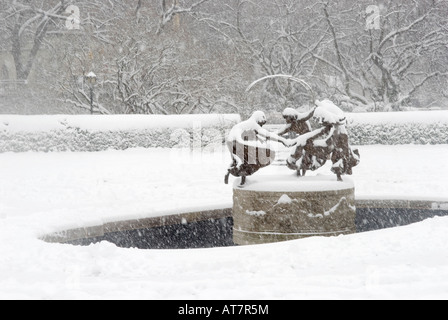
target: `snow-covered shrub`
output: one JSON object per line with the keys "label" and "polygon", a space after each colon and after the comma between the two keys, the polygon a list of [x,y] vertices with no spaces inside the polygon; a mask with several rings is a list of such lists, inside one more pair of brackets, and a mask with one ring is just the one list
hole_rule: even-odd
{"label": "snow-covered shrub", "polygon": [[439,111],[435,112],[410,112],[380,113],[348,114],[348,128],[351,145],[373,145],[377,144],[390,145],[417,144],[429,144],[433,145],[440,144],[448,144],[448,111]]}
{"label": "snow-covered shrub", "polygon": [[[57,117],[50,119],[45,116],[28,118],[24,116],[18,117],[10,117],[6,120],[0,121],[0,152],[63,152],[67,151],[78,152],[89,152],[102,151],[110,149],[121,150],[132,148],[171,148],[175,147],[186,148],[200,147],[204,148],[214,144],[218,141],[222,142],[229,129],[240,120],[239,116],[226,116],[212,115],[208,117],[201,115],[194,121],[194,125],[190,125],[191,118],[186,117],[184,123],[177,115],[171,123],[171,127],[167,125],[168,121],[164,122],[159,120],[155,123],[151,120],[133,124],[129,122],[129,118],[122,118],[128,121],[126,125],[119,128],[107,117],[97,117],[88,123],[77,118],[66,117],[63,121]],[[140,121],[137,116],[130,119]]]}
{"label": "snow-covered shrub", "polygon": [[43,152],[62,152],[66,151],[79,152],[89,152],[102,151],[110,149],[121,150],[132,148],[186,148],[196,146],[206,147],[216,142],[216,134],[218,130],[221,134],[219,138],[221,142],[225,134],[226,128],[221,129],[217,129],[212,136],[207,135],[209,132],[202,130],[202,135],[188,131],[184,129],[176,129],[174,132],[170,129],[150,129],[130,132],[126,131],[122,131],[112,132],[108,131],[102,132],[92,132],[80,130],[41,132],[29,133],[31,132],[20,132],[10,133],[0,132],[0,152],[26,152],[30,151]]}
{"label": "snow-covered shrub", "polygon": [[442,144],[448,144],[448,124],[439,124],[386,124],[364,125],[353,125],[348,128],[350,140],[350,143],[354,145],[373,145],[377,144],[390,145],[417,144],[429,144],[433,145]]}
{"label": "snow-covered shrub", "polygon": [[173,130],[175,131],[171,133],[170,137],[170,141],[174,143],[173,147],[180,148],[189,148],[191,145],[191,136],[189,132],[187,130],[178,128],[180,129]]}
{"label": "snow-covered shrub", "polygon": [[[208,118],[202,115],[206,121],[199,122],[194,119],[200,119],[177,116],[165,122],[161,120],[136,116],[132,117],[114,117],[28,116],[0,116],[0,152],[26,152],[30,151],[43,152],[82,152],[101,151],[110,149],[121,150],[132,148],[194,148],[199,147],[212,150],[218,145],[222,145],[228,132],[235,123],[240,121],[240,117],[232,115],[224,120],[214,117]],[[348,122],[347,128],[349,133],[351,145],[369,145],[382,144],[389,145],[412,144],[448,144],[448,111],[433,111],[427,112],[367,113],[347,114]]]}

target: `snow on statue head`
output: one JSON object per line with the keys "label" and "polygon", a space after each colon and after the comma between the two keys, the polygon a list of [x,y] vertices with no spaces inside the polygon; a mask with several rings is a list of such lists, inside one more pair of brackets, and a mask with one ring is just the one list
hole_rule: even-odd
{"label": "snow on statue head", "polygon": [[285,120],[289,123],[293,121],[298,119],[298,111],[292,108],[287,108],[283,111],[282,115]]}
{"label": "snow on statue head", "polygon": [[324,124],[346,124],[346,118],[344,112],[331,101],[327,99],[320,101],[316,100],[315,104],[317,107],[314,114],[314,117],[319,120],[319,123]]}
{"label": "snow on statue head", "polygon": [[254,112],[250,119],[254,121],[261,126],[265,125],[267,122],[266,116],[264,112],[260,111],[255,111],[257,112]]}
{"label": "snow on statue head", "polygon": [[298,111],[292,108],[286,108],[283,112],[282,114],[285,118],[287,116],[290,117],[297,117],[298,113]]}

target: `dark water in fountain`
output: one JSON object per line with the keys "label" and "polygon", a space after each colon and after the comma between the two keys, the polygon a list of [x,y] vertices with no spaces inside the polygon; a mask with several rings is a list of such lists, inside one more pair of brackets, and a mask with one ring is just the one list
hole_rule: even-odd
{"label": "dark water in fountain", "polygon": [[[182,249],[203,248],[224,247],[233,246],[233,221],[232,217],[218,219],[212,219],[204,221],[145,229],[131,230],[108,233],[103,236],[73,241],[68,243],[78,245],[87,245],[103,241],[108,241],[120,247],[128,248],[151,249]],[[356,222],[357,232],[364,232],[396,227],[410,224],[422,221],[437,216],[448,216],[448,210],[409,209],[357,208]]]}

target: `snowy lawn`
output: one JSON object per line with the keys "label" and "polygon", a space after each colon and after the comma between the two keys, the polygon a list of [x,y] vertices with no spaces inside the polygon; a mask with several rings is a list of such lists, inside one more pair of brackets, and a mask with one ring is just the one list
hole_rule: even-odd
{"label": "snowy lawn", "polygon": [[[448,218],[435,218],[411,226],[333,238],[314,238],[270,245],[194,250],[149,250],[123,249],[104,243],[83,247],[43,243],[38,236],[66,228],[95,225],[110,221],[175,213],[191,208],[232,206],[232,184],[224,185],[223,179],[230,158],[226,152],[191,155],[181,150],[153,149],[135,149],[126,151],[110,151],[95,153],[45,153],[0,154],[0,299],[74,299],[78,298],[99,299],[309,299],[411,298],[448,299]],[[361,164],[355,168],[353,177],[357,198],[448,199],[448,145],[430,146],[410,146],[360,146]],[[259,174],[294,174],[285,167],[271,166]],[[331,174],[328,165],[317,173]]]}

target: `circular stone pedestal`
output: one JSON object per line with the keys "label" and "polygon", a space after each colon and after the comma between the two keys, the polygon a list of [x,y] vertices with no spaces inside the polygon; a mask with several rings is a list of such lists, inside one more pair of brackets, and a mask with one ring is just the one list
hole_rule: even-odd
{"label": "circular stone pedestal", "polygon": [[235,244],[242,245],[269,243],[303,238],[313,236],[335,236],[343,234],[351,234],[356,232],[355,221],[356,212],[353,182],[346,177],[343,182],[338,182],[335,176],[298,177],[291,175],[284,176],[264,176],[250,177],[246,185],[242,189],[235,183],[233,195],[233,218],[234,222],[233,239]]}

